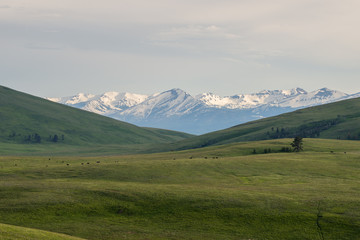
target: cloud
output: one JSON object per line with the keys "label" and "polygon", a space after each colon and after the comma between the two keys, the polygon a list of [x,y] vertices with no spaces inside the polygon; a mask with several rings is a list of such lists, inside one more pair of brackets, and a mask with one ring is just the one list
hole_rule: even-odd
{"label": "cloud", "polygon": [[236,34],[228,33],[226,30],[214,25],[188,25],[186,26],[174,27],[165,31],[160,32],[153,37],[154,40],[161,41],[167,41],[167,42],[171,41],[194,40],[203,40],[220,39],[224,40],[231,39],[237,39],[242,38]]}
{"label": "cloud", "polygon": [[50,43],[43,43],[39,42],[37,43],[30,43],[26,45],[25,44],[25,48],[31,49],[42,50],[63,50],[65,48],[64,46],[60,44]]}
{"label": "cloud", "polygon": [[[333,0],[251,0],[246,1],[232,0],[135,0],[105,0],[101,1],[73,0],[52,1],[44,0],[2,0],[0,19],[0,52],[5,52],[10,44],[13,50],[6,56],[0,56],[0,61],[6,62],[9,69],[27,69],[25,60],[21,64],[17,61],[9,62],[8,59],[15,55],[19,59],[32,59],[44,54],[45,63],[62,77],[61,65],[74,58],[81,59],[69,67],[74,67],[72,74],[92,79],[106,71],[110,76],[122,74],[113,63],[118,55],[134,56],[126,68],[135,70],[125,76],[134,80],[131,74],[150,81],[157,78],[174,79],[172,73],[178,73],[178,79],[190,78],[207,80],[217,76],[222,79],[228,78],[234,81],[240,78],[265,79],[287,79],[291,77],[298,79],[312,79],[310,85],[319,76],[324,79],[335,78],[335,72],[356,80],[360,72],[360,31],[358,31],[360,1],[356,0],[337,1]],[[102,59],[104,67],[96,71],[98,62],[92,66],[93,76],[87,75],[86,71],[77,74],[80,65],[89,63],[83,59],[89,52],[94,60],[101,55],[114,57]],[[64,61],[58,64],[57,55],[64,54]],[[174,63],[168,71],[163,70],[170,62]],[[185,76],[180,69],[189,68]],[[127,57],[123,57],[120,61],[125,64]],[[146,69],[143,73],[135,69]],[[47,62],[48,56],[54,62]],[[113,70],[104,66],[113,66]]]}
{"label": "cloud", "polygon": [[165,47],[169,51],[173,51],[180,48],[184,53],[191,55],[216,57],[226,55],[233,51],[235,46],[240,44],[243,38],[242,36],[232,32],[225,27],[212,24],[213,25],[186,25],[171,27],[157,32],[148,37],[150,44],[160,47]]}

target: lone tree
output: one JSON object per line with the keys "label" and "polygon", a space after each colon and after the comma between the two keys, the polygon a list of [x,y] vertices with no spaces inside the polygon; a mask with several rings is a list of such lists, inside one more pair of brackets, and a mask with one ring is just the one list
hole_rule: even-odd
{"label": "lone tree", "polygon": [[292,148],[293,147],[295,152],[298,152],[303,150],[303,138],[299,136],[297,136],[297,138],[296,136],[291,144]]}

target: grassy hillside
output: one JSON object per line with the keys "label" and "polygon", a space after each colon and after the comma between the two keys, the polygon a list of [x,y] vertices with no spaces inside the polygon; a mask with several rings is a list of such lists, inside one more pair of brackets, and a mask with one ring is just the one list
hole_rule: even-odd
{"label": "grassy hillside", "polygon": [[303,109],[273,117],[263,119],[243,124],[219,131],[206,134],[188,139],[163,147],[164,150],[169,149],[178,150],[185,149],[198,148],[207,146],[225,144],[234,142],[286,138],[292,138],[296,136],[300,136],[310,138],[339,139],[356,140],[360,140],[360,98],[357,98],[319,106]]}
{"label": "grassy hillside", "polygon": [[[186,151],[154,154],[104,157],[56,157],[49,159],[45,157],[0,157],[0,223],[40,229],[90,239],[263,239],[276,240],[283,239],[306,240],[321,239],[334,240],[359,239],[360,233],[360,150],[360,142],[356,141],[309,139],[304,140],[304,153],[280,153],[260,154],[262,149],[271,149],[275,152],[289,145],[292,139],[282,139],[257,142],[246,142]],[[258,154],[252,154],[253,149],[257,149]]]}
{"label": "grassy hillside", "polygon": [[21,227],[4,224],[0,224],[0,240],[81,240],[81,238],[72,237],[67,235],[49,232],[35,229]]}
{"label": "grassy hillside", "polygon": [[36,97],[0,86],[0,142],[14,144],[30,144],[33,146],[44,144],[55,144],[59,145],[63,144],[75,146],[86,146],[95,144],[99,145],[110,144],[127,145],[157,143],[166,143],[186,138],[190,136],[189,134],[158,129],[142,128],[123,122],[112,119],[95,114],[48,101],[44,99]]}

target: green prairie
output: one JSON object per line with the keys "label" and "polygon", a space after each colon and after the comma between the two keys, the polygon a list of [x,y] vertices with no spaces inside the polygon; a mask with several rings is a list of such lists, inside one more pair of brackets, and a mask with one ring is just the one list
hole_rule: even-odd
{"label": "green prairie", "polygon": [[35,229],[21,227],[10,225],[4,224],[0,224],[0,240],[33,240],[81,240],[81,238],[78,238],[62,234],[54,233],[46,231]]}
{"label": "green prairie", "polygon": [[[285,153],[280,150],[289,146],[291,139],[282,139],[254,142],[245,142],[185,151],[139,155],[107,156],[90,156],[86,157],[74,156],[0,156],[0,219],[1,223],[65,234],[86,239],[298,239],[352,239],[360,239],[360,141],[304,139],[304,152],[296,153]],[[264,149],[270,150],[271,153],[264,154]]]}

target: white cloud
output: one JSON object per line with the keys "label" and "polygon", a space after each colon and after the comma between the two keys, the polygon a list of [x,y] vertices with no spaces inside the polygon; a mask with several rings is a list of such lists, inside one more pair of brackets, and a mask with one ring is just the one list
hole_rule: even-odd
{"label": "white cloud", "polygon": [[[134,68],[145,69],[144,78],[156,79],[161,73],[161,65],[167,65],[171,59],[177,64],[171,65],[171,70],[176,72],[176,65],[180,69],[188,67],[188,62],[196,62],[197,66],[204,62],[212,62],[203,67],[189,68],[189,75],[181,76],[204,79],[223,75],[230,79],[247,78],[267,79],[306,78],[310,86],[317,77],[325,78],[336,76],[335,72],[344,75],[343,71],[352,69],[346,73],[349,79],[356,79],[360,71],[360,31],[358,31],[360,1],[356,0],[337,1],[333,0],[221,0],[105,0],[101,1],[89,0],[2,0],[0,6],[0,31],[2,35],[0,41],[0,52],[4,52],[10,43],[14,54],[19,58],[23,55],[30,59],[29,52],[47,52],[47,58],[64,50],[64,59],[79,58],[87,52],[96,52],[100,55],[114,54],[135,56],[131,62]],[[61,75],[61,65],[53,56],[54,69],[58,68]],[[26,68],[24,61],[22,66],[14,60],[13,69]],[[157,72],[143,66],[150,63],[156,65]],[[164,79],[173,79],[170,71],[165,71]],[[111,59],[104,58],[104,65],[112,66]],[[73,70],[74,74],[91,78],[83,72],[77,73]],[[113,69],[113,75],[119,74],[118,69]],[[106,68],[99,68],[98,76]],[[3,54],[0,60],[7,62]],[[217,70],[210,66],[219,66]],[[137,61],[143,64],[136,65]]]}
{"label": "white cloud", "polygon": [[171,41],[175,42],[191,40],[194,41],[199,41],[200,44],[202,44],[202,41],[210,40],[224,40],[224,41],[228,40],[241,39],[241,36],[231,33],[227,32],[227,30],[217,26],[213,25],[186,25],[188,26],[174,27],[165,31],[161,31],[151,38],[153,40],[158,41],[171,42]]}

